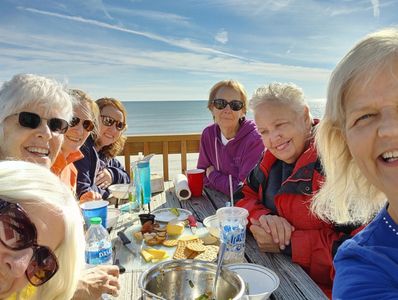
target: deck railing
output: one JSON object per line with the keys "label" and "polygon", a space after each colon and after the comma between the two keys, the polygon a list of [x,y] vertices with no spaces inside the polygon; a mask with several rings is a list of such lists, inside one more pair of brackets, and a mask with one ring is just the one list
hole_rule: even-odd
{"label": "deck railing", "polygon": [[130,170],[131,163],[130,156],[135,155],[142,151],[145,156],[152,153],[157,154],[161,154],[163,157],[163,174],[164,180],[169,180],[169,165],[168,154],[181,154],[181,172],[185,173],[187,166],[187,153],[199,153],[200,138],[201,134],[197,133],[193,133],[191,134],[158,135],[144,135],[128,136],[125,144],[123,153],[124,157],[126,170]]}

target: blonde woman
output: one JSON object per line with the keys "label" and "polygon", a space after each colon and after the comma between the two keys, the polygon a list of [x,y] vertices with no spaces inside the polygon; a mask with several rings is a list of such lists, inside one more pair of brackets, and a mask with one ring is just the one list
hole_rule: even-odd
{"label": "blonde woman", "polygon": [[99,129],[97,134],[91,135],[81,149],[84,158],[74,163],[78,171],[78,177],[77,194],[81,202],[94,199],[108,198],[109,195],[108,186],[112,184],[121,183],[130,183],[129,175],[125,170],[121,164],[115,157],[123,151],[124,145],[126,138],[123,134],[126,128],[127,113],[121,101],[113,98],[101,98],[96,101],[100,111]]}
{"label": "blonde woman", "polygon": [[361,41],[342,59],[333,72],[329,84],[325,114],[316,135],[316,141],[326,173],[326,180],[320,192],[313,203],[313,209],[321,218],[338,223],[370,223],[367,227],[353,238],[345,242],[339,249],[334,260],[336,272],[333,290],[333,299],[395,299],[398,294],[398,134],[398,28],[381,30],[369,35]]}
{"label": "blonde woman", "polygon": [[13,295],[10,299],[44,299],[52,300],[71,299],[77,286],[81,271],[84,266],[84,247],[85,243],[81,217],[79,208],[69,188],[62,183],[57,176],[50,172],[47,168],[31,163],[20,161],[1,161],[0,166],[0,299],[8,299],[7,297]]}

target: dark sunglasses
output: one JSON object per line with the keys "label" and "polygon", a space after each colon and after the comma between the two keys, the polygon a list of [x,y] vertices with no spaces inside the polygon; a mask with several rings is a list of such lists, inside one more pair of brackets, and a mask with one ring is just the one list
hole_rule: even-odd
{"label": "dark sunglasses", "polygon": [[101,115],[102,123],[104,125],[109,127],[115,124],[116,128],[118,131],[122,131],[126,126],[126,124],[120,121],[118,121],[113,118],[109,116]]}
{"label": "dark sunglasses", "polygon": [[229,102],[224,99],[215,99],[213,100],[213,104],[217,109],[221,110],[225,108],[228,104],[232,110],[235,111],[240,111],[243,107],[244,105],[242,101],[237,100],[233,100]]}
{"label": "dark sunglasses", "polygon": [[46,119],[41,117],[37,114],[29,112],[20,112],[19,114],[18,112],[19,118],[19,124],[24,127],[34,129],[38,128],[40,126],[42,119],[47,121],[47,125],[52,132],[56,133],[63,134],[67,131],[68,127],[68,123],[67,121],[63,119],[57,118]]}
{"label": "dark sunglasses", "polygon": [[81,120],[81,119],[77,117],[73,117],[70,123],[69,124],[70,127],[74,127],[76,126],[82,121],[82,125],[85,130],[89,132],[91,132],[94,128],[94,124],[91,120]]}
{"label": "dark sunglasses", "polygon": [[0,241],[8,250],[18,251],[23,249],[32,248],[33,254],[25,273],[28,280],[33,286],[40,286],[49,280],[58,270],[58,262],[56,257],[52,250],[45,246],[39,246],[37,243],[37,231],[35,226],[30,219],[25,211],[20,205],[8,202],[4,200],[0,199]]}

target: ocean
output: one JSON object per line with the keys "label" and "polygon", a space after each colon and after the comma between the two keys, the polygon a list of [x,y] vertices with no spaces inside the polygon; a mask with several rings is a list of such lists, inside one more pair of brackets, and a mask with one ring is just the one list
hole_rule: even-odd
{"label": "ocean", "polygon": [[[213,122],[211,114],[207,107],[207,101],[201,100],[196,101],[127,101],[123,102],[128,114],[128,118],[127,122],[128,126],[126,135],[148,134],[159,134],[192,133],[201,133],[204,128]],[[320,100],[308,101],[312,115],[317,118],[321,118],[324,112],[325,102]],[[248,111],[247,119],[253,119],[252,113]]]}

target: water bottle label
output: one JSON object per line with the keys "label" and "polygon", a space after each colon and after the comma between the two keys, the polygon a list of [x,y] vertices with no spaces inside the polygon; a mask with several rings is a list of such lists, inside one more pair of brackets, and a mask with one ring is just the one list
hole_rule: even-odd
{"label": "water bottle label", "polygon": [[110,247],[108,248],[102,249],[95,251],[86,251],[86,263],[92,265],[105,264],[109,263],[112,259],[112,248]]}

